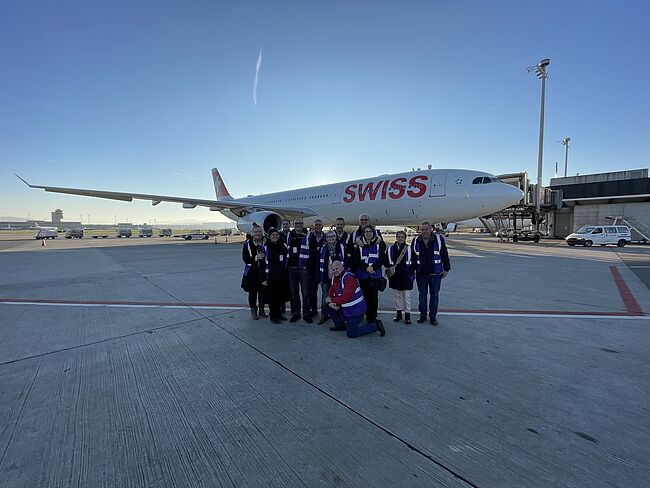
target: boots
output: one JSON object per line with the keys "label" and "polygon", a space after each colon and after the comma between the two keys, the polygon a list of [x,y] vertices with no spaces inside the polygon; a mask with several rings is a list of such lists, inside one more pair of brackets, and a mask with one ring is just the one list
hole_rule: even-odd
{"label": "boots", "polygon": [[254,308],[251,308],[251,318],[254,320],[259,320],[260,317],[259,316],[257,312],[257,308],[256,307],[252,307]]}
{"label": "boots", "polygon": [[318,320],[318,325],[322,325],[323,324],[329,320],[329,317],[326,315],[321,315],[319,321]]}
{"label": "boots", "polygon": [[411,323],[410,313],[405,313],[405,318],[404,323],[408,325],[408,324],[412,324]]}
{"label": "boots", "polygon": [[398,322],[402,320],[402,312],[401,310],[397,310],[396,312],[396,316],[393,320],[393,322]]}
{"label": "boots", "polygon": [[261,305],[259,309],[259,317],[262,318],[268,318],[268,316],[265,312],[264,307],[264,305]]}

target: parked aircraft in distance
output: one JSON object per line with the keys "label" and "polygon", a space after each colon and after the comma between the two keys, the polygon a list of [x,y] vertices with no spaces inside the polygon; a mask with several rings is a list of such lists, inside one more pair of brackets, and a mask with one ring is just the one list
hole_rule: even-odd
{"label": "parked aircraft in distance", "polygon": [[413,227],[425,220],[442,223],[455,222],[491,214],[519,202],[524,195],[518,188],[504,183],[493,175],[483,172],[459,169],[428,169],[362,179],[235,199],[229,193],[218,170],[212,170],[216,199],[211,200],[159,195],[33,185],[17,175],[28,187],[43,189],[49,192],[96,197],[124,201],[136,199],[150,200],[154,206],[164,202],[180,203],[185,208],[206,207],[236,221],[238,229],[250,233],[254,224],[261,225],[266,232],[272,227],[280,228],[282,218],[303,217],[309,227],[317,217],[322,219],[325,225],[333,225],[336,217],[343,217],[347,223],[355,225],[359,214],[367,212],[373,224]]}

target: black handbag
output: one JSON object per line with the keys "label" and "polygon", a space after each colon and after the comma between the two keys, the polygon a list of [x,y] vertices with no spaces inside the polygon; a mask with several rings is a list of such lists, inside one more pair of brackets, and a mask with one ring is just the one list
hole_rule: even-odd
{"label": "black handbag", "polygon": [[380,278],[373,278],[372,281],[372,285],[377,288],[381,292],[385,291],[385,290],[387,286],[387,282],[386,278],[382,277]]}

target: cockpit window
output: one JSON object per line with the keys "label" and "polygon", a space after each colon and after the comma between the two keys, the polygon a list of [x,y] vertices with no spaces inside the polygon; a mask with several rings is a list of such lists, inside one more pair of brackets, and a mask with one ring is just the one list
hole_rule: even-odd
{"label": "cockpit window", "polygon": [[484,184],[496,182],[499,183],[503,182],[498,178],[494,177],[488,177],[485,176],[481,177],[477,177],[473,179],[472,184]]}

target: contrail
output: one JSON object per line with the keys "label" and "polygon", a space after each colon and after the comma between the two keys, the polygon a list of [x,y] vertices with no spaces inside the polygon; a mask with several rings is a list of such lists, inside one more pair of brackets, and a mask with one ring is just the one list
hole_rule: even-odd
{"label": "contrail", "polygon": [[257,60],[254,80],[253,93],[253,98],[254,106],[257,107],[257,89],[259,77],[259,73],[262,61],[262,50],[260,47],[260,49]]}
{"label": "contrail", "polygon": [[190,179],[193,179],[198,181],[209,182],[210,180],[199,178],[192,176],[176,172],[171,172],[171,174],[183,177]]}

